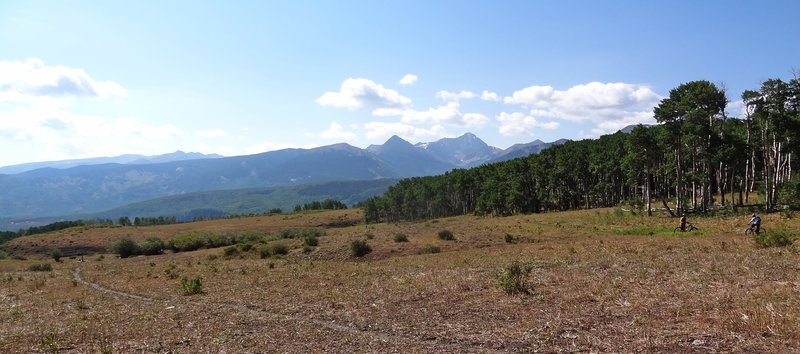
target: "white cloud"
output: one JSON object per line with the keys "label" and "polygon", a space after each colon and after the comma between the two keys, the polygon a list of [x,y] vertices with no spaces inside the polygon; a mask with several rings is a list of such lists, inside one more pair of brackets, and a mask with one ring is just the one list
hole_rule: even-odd
{"label": "white cloud", "polygon": [[436,97],[445,101],[458,101],[461,99],[471,99],[476,97],[475,93],[468,91],[462,91],[457,93],[455,92],[451,92],[444,90],[436,92]]}
{"label": "white cloud", "polygon": [[478,113],[465,113],[460,112],[460,104],[457,102],[448,102],[445,106],[430,108],[426,111],[418,111],[409,109],[405,110],[384,110],[376,112],[378,116],[400,116],[403,123],[410,124],[424,124],[465,126],[474,127],[482,126],[488,122],[490,118]]}
{"label": "white cloud", "polygon": [[528,135],[534,135],[535,129],[556,129],[560,126],[558,122],[541,122],[531,116],[518,112],[511,113],[501,112],[496,118],[500,123],[499,132],[505,136]]}
{"label": "white cloud", "polygon": [[745,105],[743,100],[733,101],[729,102],[725,109],[726,115],[730,117],[743,118],[747,117],[747,109]]}
{"label": "white cloud", "polygon": [[84,70],[62,66],[48,66],[40,59],[33,58],[25,61],[0,61],[0,102],[7,101],[25,101],[33,97],[89,97],[106,98],[115,96],[123,97],[128,94],[123,87],[112,81],[98,81],[89,76]]}
{"label": "white cloud", "polygon": [[76,114],[62,108],[42,105],[34,105],[29,107],[23,106],[9,112],[0,112],[0,119],[3,123],[0,133],[0,146],[15,146],[26,151],[25,159],[44,160],[52,160],[115,155],[134,153],[157,154],[169,149],[177,149],[181,146],[165,147],[186,134],[172,124],[154,125],[148,124],[138,119],[130,117],[107,118],[102,116]]}
{"label": "white cloud", "polygon": [[554,118],[577,122],[592,122],[596,124],[593,133],[602,132],[611,133],[615,132],[615,126],[621,128],[629,124],[651,124],[655,122],[653,115],[653,109],[662,98],[648,87],[640,85],[621,83],[608,83],[593,82],[583,85],[577,85],[565,90],[556,90],[550,86],[531,86],[515,92],[510,96],[504,98],[504,103],[520,105],[530,108],[530,116],[538,118]]}
{"label": "white cloud", "polygon": [[447,135],[443,126],[439,125],[435,125],[428,129],[419,128],[408,124],[397,122],[367,122],[364,127],[367,131],[367,137],[372,140],[379,139],[385,139],[397,135],[404,139],[412,142],[419,141],[431,138],[438,138]]}
{"label": "white cloud", "polygon": [[352,140],[356,138],[356,134],[349,131],[345,131],[341,125],[336,122],[331,122],[329,129],[322,131],[319,135],[320,137],[325,139],[346,140]]}
{"label": "white cloud", "polygon": [[406,74],[399,82],[399,84],[405,86],[413,85],[418,79],[418,76],[411,74]]}
{"label": "white cloud", "polygon": [[500,102],[502,100],[498,95],[497,93],[484,90],[481,95],[481,100],[488,101]]}
{"label": "white cloud", "polygon": [[401,95],[395,90],[389,89],[368,79],[356,78],[349,78],[342,83],[339,92],[326,92],[315,101],[322,106],[329,106],[342,107],[350,109],[367,109],[371,110],[393,108],[410,108],[411,104],[411,100]]}

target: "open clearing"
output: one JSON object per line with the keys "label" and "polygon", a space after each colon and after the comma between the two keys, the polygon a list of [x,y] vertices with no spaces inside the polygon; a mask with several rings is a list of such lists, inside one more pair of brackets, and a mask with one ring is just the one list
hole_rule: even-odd
{"label": "open clearing", "polygon": [[[358,210],[266,216],[151,227],[72,229],[15,239],[4,248],[27,260],[0,260],[0,348],[5,352],[230,352],[749,352],[798,352],[800,343],[800,247],[758,248],[742,232],[749,218],[745,216],[690,219],[701,231],[673,234],[678,219],[656,216],[650,218],[606,209],[495,218],[466,216],[411,223],[364,225]],[[304,253],[301,239],[278,240],[291,248],[288,255],[261,259],[257,250],[225,257],[222,248],[121,259],[111,254],[93,254],[54,262],[46,256],[48,249],[59,248],[66,254],[103,249],[125,234],[139,240],[149,237],[169,238],[179,232],[198,229],[226,232],[262,231],[268,233],[295,227],[324,227],[318,246]],[[529,293],[506,294],[498,285],[500,275],[515,260],[532,269],[526,279]],[[765,215],[764,227],[770,230],[800,230],[800,220],[775,214]],[[182,278],[202,277],[203,293],[186,296],[180,293]],[[374,251],[361,258],[351,256],[351,241],[365,239]],[[32,263],[51,263],[53,271],[29,272]],[[456,240],[439,240],[438,231],[451,230]],[[442,253],[418,254],[426,246],[438,246]],[[396,233],[405,233],[409,242],[394,242]]]}

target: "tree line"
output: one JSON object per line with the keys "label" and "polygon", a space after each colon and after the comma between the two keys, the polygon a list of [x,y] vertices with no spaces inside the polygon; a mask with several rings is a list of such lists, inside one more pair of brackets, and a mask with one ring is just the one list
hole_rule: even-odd
{"label": "tree line", "polygon": [[[676,87],[654,108],[654,117],[659,124],[651,127],[639,125],[628,134],[620,132],[591,140],[572,141],[549,148],[536,155],[469,169],[455,169],[443,175],[403,179],[381,196],[370,198],[361,203],[367,222],[390,222],[470,214],[503,216],[512,214],[614,206],[624,202],[640,205],[650,214],[655,202],[673,215],[688,212],[705,212],[721,206],[732,208],[758,203],[769,211],[787,203],[796,207],[800,198],[800,179],[792,167],[792,160],[800,148],[800,81],[796,74],[792,80],[771,79],[764,81],[759,89],[745,91],[741,96],[744,114],[730,118],[725,110],[729,100],[724,89],[708,81],[693,81]],[[751,195],[758,192],[758,202]]]}

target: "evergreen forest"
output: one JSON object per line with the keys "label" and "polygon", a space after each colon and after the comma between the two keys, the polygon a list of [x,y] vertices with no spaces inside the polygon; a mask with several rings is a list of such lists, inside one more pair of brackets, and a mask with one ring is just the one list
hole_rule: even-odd
{"label": "evergreen forest", "polygon": [[635,127],[629,134],[620,132],[595,139],[572,141],[546,149],[539,154],[469,169],[456,169],[442,175],[402,179],[382,196],[367,199],[362,204],[367,222],[389,222],[425,219],[468,214],[506,216],[514,214],[616,206],[625,203],[638,207],[650,214],[655,207],[673,214],[706,213],[724,208],[734,211],[744,206],[772,210],[787,206],[797,208],[800,203],[800,177],[792,168],[792,160],[800,149],[800,75],[794,73],[792,80],[773,79],[765,80],[757,90],[747,90],[741,94],[742,113],[734,115],[724,111],[731,99],[722,87],[707,81],[687,82],[673,89],[653,110],[657,125]]}

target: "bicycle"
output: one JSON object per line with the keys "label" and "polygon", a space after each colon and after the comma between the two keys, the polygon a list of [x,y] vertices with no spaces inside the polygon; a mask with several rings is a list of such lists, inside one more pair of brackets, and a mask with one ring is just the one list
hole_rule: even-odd
{"label": "bicycle", "polygon": [[745,235],[748,236],[758,235],[759,234],[764,233],[767,231],[762,227],[760,228],[758,232],[756,232],[756,230],[755,225],[750,225],[745,231]]}
{"label": "bicycle", "polygon": [[692,224],[687,222],[687,223],[683,229],[679,226],[674,229],[673,232],[686,232],[700,230]]}

